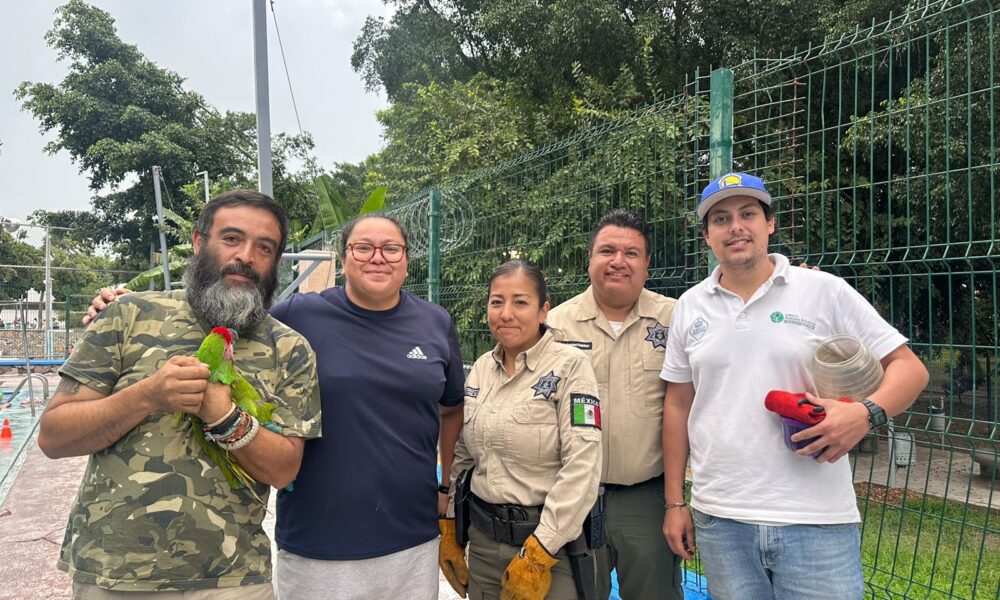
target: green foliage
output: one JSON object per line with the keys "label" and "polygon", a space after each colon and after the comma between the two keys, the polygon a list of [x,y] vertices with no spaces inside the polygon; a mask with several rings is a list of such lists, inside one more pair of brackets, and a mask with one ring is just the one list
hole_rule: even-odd
{"label": "green foliage", "polygon": [[30,265],[39,266],[44,264],[43,251],[23,241],[25,236],[23,231],[12,234],[0,226],[0,302],[21,300],[26,292],[30,287],[40,291],[44,286],[44,271],[40,269],[14,268],[6,265]]}
{"label": "green foliage", "polygon": [[466,83],[458,82],[448,85],[435,83],[425,86],[409,84],[410,98],[378,113],[379,120],[385,129],[386,147],[372,159],[372,167],[378,174],[378,181],[386,183],[397,198],[407,196],[444,179],[472,171],[484,165],[500,161],[531,149],[534,140],[546,137],[534,114],[525,111],[517,101],[515,88],[480,74]]}

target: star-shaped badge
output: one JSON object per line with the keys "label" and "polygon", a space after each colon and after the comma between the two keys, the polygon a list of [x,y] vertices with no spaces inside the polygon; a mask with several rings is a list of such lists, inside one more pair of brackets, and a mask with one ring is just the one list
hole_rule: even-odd
{"label": "star-shaped badge", "polygon": [[556,392],[558,384],[561,378],[555,375],[554,371],[550,371],[547,375],[541,377],[535,385],[531,386],[534,391],[535,389],[535,395],[544,397],[547,400]]}
{"label": "star-shaped badge", "polygon": [[651,342],[653,348],[666,348],[668,328],[657,322],[655,326],[651,327],[647,327],[648,334],[644,340]]}

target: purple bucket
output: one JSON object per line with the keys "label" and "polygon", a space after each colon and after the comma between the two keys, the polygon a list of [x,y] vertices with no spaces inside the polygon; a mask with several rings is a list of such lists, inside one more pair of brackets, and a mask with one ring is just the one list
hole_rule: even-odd
{"label": "purple bucket", "polygon": [[[792,441],[791,436],[797,433],[813,426],[791,418],[780,416],[782,426],[784,442],[786,446],[793,452],[805,447],[817,438],[816,437],[798,441]],[[812,454],[813,457],[817,457],[822,451],[822,449]]]}

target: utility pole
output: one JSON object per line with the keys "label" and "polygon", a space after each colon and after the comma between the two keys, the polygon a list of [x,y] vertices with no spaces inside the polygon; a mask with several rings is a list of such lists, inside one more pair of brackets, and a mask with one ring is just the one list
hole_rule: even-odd
{"label": "utility pole", "polygon": [[269,111],[269,95],[267,38],[266,0],[253,0],[254,61],[258,147],[259,191],[269,196],[273,196],[271,141]]}
{"label": "utility pole", "polygon": [[45,351],[46,357],[52,358],[52,338],[50,330],[52,326],[53,292],[53,283],[51,269],[51,248],[50,244],[51,232],[50,228],[46,226],[45,233],[45,313],[44,322],[39,322],[40,328],[45,334]]}

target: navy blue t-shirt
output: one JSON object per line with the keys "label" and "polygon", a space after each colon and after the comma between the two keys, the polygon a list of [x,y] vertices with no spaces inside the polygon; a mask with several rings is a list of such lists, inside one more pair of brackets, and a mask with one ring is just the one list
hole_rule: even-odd
{"label": "navy blue t-shirt", "polygon": [[437,447],[440,422],[438,405],[455,406],[463,401],[464,375],[456,330],[450,315],[442,308],[402,290],[399,305],[387,311],[370,311],[352,304],[341,286],[316,293],[297,294],[271,308],[271,315],[305,336],[316,353],[322,404],[323,437],[306,441],[302,465],[291,492],[278,492],[276,538],[279,547],[304,557],[326,560],[354,560],[383,556],[427,542],[437,537]]}

